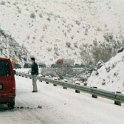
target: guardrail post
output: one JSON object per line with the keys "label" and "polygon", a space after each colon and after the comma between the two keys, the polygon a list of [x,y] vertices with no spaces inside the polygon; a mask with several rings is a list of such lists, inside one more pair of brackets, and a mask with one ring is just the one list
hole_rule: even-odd
{"label": "guardrail post", "polygon": [[53,84],[53,86],[57,86],[57,84]]}
{"label": "guardrail post", "polygon": [[41,83],[42,81],[39,76],[38,79]]}
{"label": "guardrail post", "polygon": [[[92,98],[97,98],[97,95],[93,94],[92,93]],[[98,88],[96,87],[91,87],[96,89]]]}
{"label": "guardrail post", "polygon": [[79,90],[75,90],[75,93],[80,93],[80,91]]}
{"label": "guardrail post", "polygon": [[84,86],[87,86],[87,83],[84,83]]}
{"label": "guardrail post", "polygon": [[63,86],[63,89],[67,89],[67,87],[65,86]]}
{"label": "guardrail post", "polygon": [[28,77],[31,79],[32,79],[32,77]]}
{"label": "guardrail post", "polygon": [[[80,93],[80,91],[79,90],[75,90],[75,93]],[[75,83],[78,85],[80,85],[80,83]]]}
{"label": "guardrail post", "polygon": [[49,82],[46,82],[46,84],[49,84]]}
{"label": "guardrail post", "polygon": [[[117,105],[121,106],[121,102],[116,100],[115,102],[114,100],[114,104]],[[116,92],[116,94],[121,94],[121,92]]]}

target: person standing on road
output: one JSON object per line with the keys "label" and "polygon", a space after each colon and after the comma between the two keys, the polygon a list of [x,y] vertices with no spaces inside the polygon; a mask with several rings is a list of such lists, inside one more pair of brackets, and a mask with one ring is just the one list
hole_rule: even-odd
{"label": "person standing on road", "polygon": [[38,65],[35,61],[35,58],[33,57],[31,57],[31,63],[32,61],[31,70],[32,79],[33,91],[31,92],[38,92],[37,85],[37,79],[39,72]]}

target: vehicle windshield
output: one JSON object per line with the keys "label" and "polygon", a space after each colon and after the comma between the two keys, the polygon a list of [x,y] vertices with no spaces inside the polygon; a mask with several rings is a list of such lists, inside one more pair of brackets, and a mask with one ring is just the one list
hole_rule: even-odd
{"label": "vehicle windshield", "polygon": [[11,75],[10,68],[10,63],[8,61],[4,60],[0,60],[0,76],[7,76]]}

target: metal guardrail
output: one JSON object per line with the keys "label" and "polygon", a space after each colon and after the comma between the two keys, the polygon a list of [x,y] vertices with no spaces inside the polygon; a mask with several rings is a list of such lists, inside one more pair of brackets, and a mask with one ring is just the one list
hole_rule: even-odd
{"label": "metal guardrail", "polygon": [[[43,77],[39,77],[41,76],[38,77],[39,81],[45,81],[47,83],[51,83],[55,86],[59,85],[66,89],[69,88],[73,89],[76,91],[74,92],[80,93],[80,91],[83,92],[91,94],[93,98],[97,98],[98,96],[101,97],[106,98],[112,100],[114,100],[114,102],[116,105],[120,105],[121,107],[121,103],[124,103],[124,95],[122,94],[120,93],[122,92],[112,92],[104,90],[98,89],[96,88],[98,87],[93,87],[81,86],[77,84],[68,83],[63,81],[55,80]],[[17,72],[16,75],[28,78],[31,78],[31,75]]]}

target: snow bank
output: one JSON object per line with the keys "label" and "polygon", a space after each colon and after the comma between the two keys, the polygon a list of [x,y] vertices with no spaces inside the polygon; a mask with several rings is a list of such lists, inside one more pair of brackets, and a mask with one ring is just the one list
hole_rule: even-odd
{"label": "snow bank", "polygon": [[124,72],[124,52],[120,52],[122,53],[119,53],[114,57],[109,60],[111,61],[109,61],[98,70],[93,72],[91,75],[91,76],[88,80],[88,85],[91,86],[96,86],[102,89],[108,90],[111,91],[120,91],[124,93],[124,74],[123,76]]}
{"label": "snow bank", "polygon": [[29,68],[22,68],[20,69],[16,69],[17,72],[24,73],[29,73],[31,69]]}

